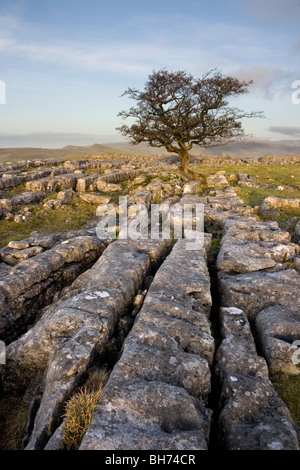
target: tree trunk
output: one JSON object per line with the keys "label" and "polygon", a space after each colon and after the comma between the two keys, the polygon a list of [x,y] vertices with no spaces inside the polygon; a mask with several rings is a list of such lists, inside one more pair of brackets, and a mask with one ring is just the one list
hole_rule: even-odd
{"label": "tree trunk", "polygon": [[189,176],[189,172],[188,168],[190,161],[190,157],[188,152],[186,148],[181,148],[179,152],[179,156],[181,164],[181,169],[185,174]]}

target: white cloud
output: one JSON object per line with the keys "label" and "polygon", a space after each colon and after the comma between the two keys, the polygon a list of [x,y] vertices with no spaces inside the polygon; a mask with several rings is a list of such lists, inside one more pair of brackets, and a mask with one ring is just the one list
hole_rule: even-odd
{"label": "white cloud", "polygon": [[260,65],[256,66],[239,68],[232,74],[241,80],[247,80],[245,81],[253,80],[253,84],[251,86],[251,90],[261,93],[267,98],[272,98],[275,96],[273,95],[290,93],[290,84],[296,72],[287,69],[277,67]]}
{"label": "white cloud", "polygon": [[274,133],[278,133],[284,135],[286,135],[290,137],[295,137],[300,138],[300,127],[290,126],[270,126],[268,130]]}
{"label": "white cloud", "polygon": [[[90,42],[81,40],[69,42],[64,39],[50,39],[46,34],[42,40],[40,32],[35,36],[32,32],[32,26],[12,17],[0,17],[0,54],[10,58],[20,58],[33,62],[45,63],[62,65],[76,68],[80,70],[97,70],[111,72],[119,74],[134,74],[140,76],[144,76],[154,68],[161,68],[184,69],[193,72],[199,70],[201,74],[212,68],[231,67],[235,64],[245,64],[255,59],[257,64],[267,57],[270,61],[273,55],[272,48],[278,49],[275,37],[270,41],[265,41],[263,46],[253,30],[239,25],[233,25],[218,21],[199,24],[195,19],[188,19],[188,25],[182,33],[173,23],[162,26],[160,22],[156,27],[152,22],[151,33],[147,34],[147,40],[143,34],[131,39],[127,37],[110,39],[109,35],[106,41]],[[145,24],[140,17],[140,23]]]}

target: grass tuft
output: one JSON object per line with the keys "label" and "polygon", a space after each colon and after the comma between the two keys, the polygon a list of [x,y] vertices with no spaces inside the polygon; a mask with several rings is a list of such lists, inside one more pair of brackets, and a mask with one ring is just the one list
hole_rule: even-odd
{"label": "grass tuft", "polygon": [[65,417],[63,440],[64,450],[77,450],[86,431],[92,421],[94,412],[102,392],[102,390],[108,378],[109,374],[107,370],[100,369],[96,369],[91,372],[85,385],[78,390],[69,400],[66,405],[64,419]]}
{"label": "grass tuft", "polygon": [[23,450],[23,446],[22,441],[25,434],[28,415],[28,404],[24,403],[21,398],[13,397],[8,398],[2,398],[0,401],[0,450]]}

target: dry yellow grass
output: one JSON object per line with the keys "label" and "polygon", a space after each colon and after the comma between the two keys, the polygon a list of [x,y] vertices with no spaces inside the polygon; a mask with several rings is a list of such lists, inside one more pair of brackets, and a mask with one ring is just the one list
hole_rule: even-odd
{"label": "dry yellow grass", "polygon": [[96,369],[91,372],[85,385],[76,392],[67,403],[65,409],[65,418],[63,439],[64,449],[67,450],[77,450],[86,431],[92,421],[94,412],[100,397],[103,388],[108,378],[109,374],[107,370],[100,369]]}

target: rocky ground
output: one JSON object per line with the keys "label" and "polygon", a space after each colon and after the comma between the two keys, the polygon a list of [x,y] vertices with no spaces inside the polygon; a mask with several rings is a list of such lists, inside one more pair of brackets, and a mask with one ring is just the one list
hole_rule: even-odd
{"label": "rocky ground", "polygon": [[[0,338],[5,344],[5,363],[0,366],[3,410],[8,397],[15,396],[29,409],[21,438],[23,449],[48,450],[64,449],[65,407],[68,402],[96,371],[106,370],[107,378],[91,422],[78,446],[83,450],[197,450],[215,449],[238,450],[299,450],[299,423],[284,400],[279,395],[272,381],[272,372],[300,379],[299,356],[297,346],[300,342],[300,184],[292,186],[293,197],[268,196],[256,207],[248,206],[238,194],[240,188],[271,189],[248,172],[234,171],[234,166],[250,163],[232,158],[197,157],[190,167],[199,175],[191,181],[180,172],[175,158],[157,155],[152,158],[115,155],[60,161],[29,161],[2,165],[0,169],[0,217],[5,241],[0,251]],[[126,239],[121,237],[99,238],[97,207],[101,205],[104,215],[115,209],[115,234],[122,233],[120,208],[117,203],[120,196],[127,196],[130,223],[138,223],[138,215],[129,210],[138,207],[147,212],[147,228],[154,213],[153,204],[164,203],[164,209],[201,205],[204,212],[204,237],[197,249],[189,249],[188,231],[185,238],[175,237],[176,214],[171,212],[169,237]],[[296,169],[300,161],[267,157],[256,163],[262,165],[289,164]],[[204,175],[201,169],[221,162],[232,166],[231,173],[221,170]],[[275,219],[286,209],[294,211],[284,228]],[[88,221],[79,219],[83,208],[92,214]],[[55,216],[64,215],[65,228],[56,224]],[[68,220],[77,223],[76,228],[68,229]],[[15,229],[15,237],[8,234]],[[192,223],[197,223],[194,212]]]}

